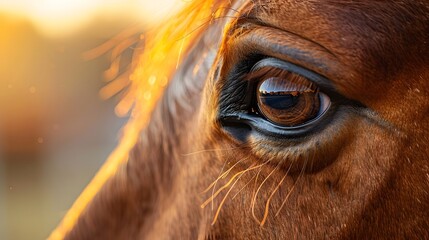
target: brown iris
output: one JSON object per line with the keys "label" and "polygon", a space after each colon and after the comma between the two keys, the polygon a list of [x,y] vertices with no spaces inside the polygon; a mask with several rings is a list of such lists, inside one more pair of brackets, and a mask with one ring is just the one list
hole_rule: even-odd
{"label": "brown iris", "polygon": [[270,121],[278,125],[289,127],[299,126],[317,117],[327,108],[327,104],[322,101],[326,101],[327,96],[319,91],[319,88],[312,82],[300,75],[283,70],[269,67],[264,67],[250,74],[250,78],[259,80],[256,96],[256,100],[259,111],[262,114]]}

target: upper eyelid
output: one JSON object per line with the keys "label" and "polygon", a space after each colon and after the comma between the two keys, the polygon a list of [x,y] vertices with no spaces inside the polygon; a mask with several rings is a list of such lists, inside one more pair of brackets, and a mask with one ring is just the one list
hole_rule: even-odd
{"label": "upper eyelid", "polygon": [[336,92],[335,88],[331,81],[324,77],[320,75],[291,63],[280,60],[280,59],[268,57],[263,59],[258,62],[251,68],[250,72],[253,72],[261,68],[266,67],[274,67],[280,69],[300,75],[304,77],[313,82],[322,89],[326,90],[330,92]]}
{"label": "upper eyelid", "polygon": [[[340,83],[348,77],[342,73],[347,73],[348,68],[342,64],[336,57],[322,47],[314,43],[293,34],[273,28],[253,24],[253,27],[249,27],[249,30],[244,32],[238,36],[235,36],[228,41],[227,50],[225,53],[234,53],[227,55],[235,56],[239,56],[247,52],[253,52],[254,54],[268,56],[284,60],[297,65],[302,66]],[[251,25],[252,23],[247,23]]]}

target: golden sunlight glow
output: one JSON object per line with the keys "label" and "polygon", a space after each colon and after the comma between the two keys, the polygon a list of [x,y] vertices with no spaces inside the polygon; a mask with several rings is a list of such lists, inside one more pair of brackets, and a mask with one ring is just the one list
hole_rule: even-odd
{"label": "golden sunlight glow", "polygon": [[[128,153],[135,144],[142,129],[146,127],[156,103],[160,98],[172,74],[180,63],[183,57],[183,53],[193,45],[200,34],[204,32],[211,23],[217,19],[227,19],[221,17],[231,6],[229,0],[201,0],[197,1],[190,1],[186,7],[176,16],[166,22],[155,32],[148,32],[140,39],[144,39],[145,50],[137,56],[130,76],[131,86],[118,105],[116,111],[120,116],[132,110],[131,118],[124,128],[120,143],[91,182],[75,202],[60,224],[50,235],[49,240],[62,239],[74,226],[79,216],[85,209],[88,204],[103,186],[107,180],[115,175],[117,169],[128,161]],[[98,50],[90,53],[88,57],[98,54]],[[126,32],[122,34],[126,39],[130,36]],[[121,80],[121,75],[117,75],[113,77]],[[117,39],[112,39],[114,43]]]}
{"label": "golden sunlight glow", "polygon": [[40,30],[47,35],[54,36],[70,34],[83,27],[95,17],[108,17],[129,18],[138,20],[147,24],[153,24],[176,12],[186,4],[183,0],[84,0],[0,0],[0,12],[7,12],[11,13],[29,18],[36,26]]}

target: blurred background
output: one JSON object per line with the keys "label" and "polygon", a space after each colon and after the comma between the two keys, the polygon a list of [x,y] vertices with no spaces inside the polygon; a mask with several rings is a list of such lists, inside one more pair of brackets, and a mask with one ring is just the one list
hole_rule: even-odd
{"label": "blurred background", "polygon": [[[73,202],[95,174],[117,143],[119,130],[127,119],[116,117],[114,113],[115,99],[104,101],[99,98],[99,91],[106,84],[103,80],[103,72],[110,66],[108,54],[88,61],[83,58],[84,53],[99,46],[124,30],[139,23],[142,33],[147,29],[179,9],[184,2],[177,0],[0,0],[0,239],[7,240],[45,239],[59,222]],[[128,50],[132,53],[132,45]]]}

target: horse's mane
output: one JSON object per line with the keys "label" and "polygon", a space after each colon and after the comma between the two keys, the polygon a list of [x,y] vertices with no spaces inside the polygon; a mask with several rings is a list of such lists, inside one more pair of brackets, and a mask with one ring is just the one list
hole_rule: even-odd
{"label": "horse's mane", "polygon": [[[118,145],[90,183],[84,190],[67,213],[57,228],[52,233],[48,239],[63,239],[75,224],[82,212],[109,178],[115,174],[117,168],[128,160],[130,150],[134,147],[142,131],[148,124],[152,113],[165,88],[178,67],[187,55],[188,51],[213,22],[226,17],[226,13],[231,9],[231,0],[196,0],[189,3],[177,14],[159,25],[158,28],[141,35],[137,34],[140,28],[136,27],[127,30],[99,48],[85,54],[84,58],[92,58],[99,55],[107,50],[112,50],[112,63],[110,69],[106,71],[107,77],[111,82],[106,88],[101,91],[102,97],[109,97],[121,91],[125,92],[115,109],[116,115],[123,116],[130,113],[130,117],[124,128]],[[124,74],[119,74],[120,56],[132,43],[137,43],[132,62]]]}

